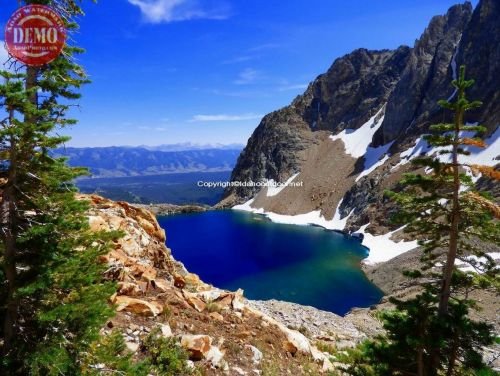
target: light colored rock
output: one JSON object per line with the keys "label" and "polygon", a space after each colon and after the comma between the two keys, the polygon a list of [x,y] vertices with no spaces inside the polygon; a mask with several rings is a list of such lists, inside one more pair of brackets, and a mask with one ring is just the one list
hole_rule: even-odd
{"label": "light colored rock", "polygon": [[240,375],[242,376],[247,375],[247,372],[243,371],[240,367],[233,367],[231,368],[235,375]]}
{"label": "light colored rock", "polygon": [[170,324],[160,324],[160,328],[161,332],[164,337],[171,337],[173,334],[170,326],[168,325]]}
{"label": "light colored rock", "polygon": [[194,294],[188,293],[185,291],[182,293],[184,293],[185,299],[191,307],[195,308],[198,312],[200,312],[204,311],[206,307],[206,303],[204,302]]}
{"label": "light colored rock", "polygon": [[211,289],[213,290],[204,291],[199,293],[198,295],[206,302],[213,302],[217,300],[221,295],[224,291],[216,289]]}
{"label": "light colored rock", "polygon": [[237,311],[241,311],[244,309],[245,305],[243,301],[243,293],[244,293],[242,289],[239,289],[234,293],[232,303],[233,310]]}
{"label": "light colored rock", "polygon": [[110,229],[108,224],[105,220],[105,219],[100,216],[89,216],[89,223],[91,231],[97,232],[102,231],[109,231]]}
{"label": "light colored rock", "polygon": [[215,346],[211,346],[209,351],[208,352],[205,356],[205,357],[214,367],[222,369],[225,367],[224,354],[219,348]]}
{"label": "light colored rock", "polygon": [[124,344],[126,344],[127,349],[133,353],[134,353],[138,350],[139,346],[139,344],[135,342],[132,342],[128,341]]}
{"label": "light colored rock", "polygon": [[297,331],[293,330],[288,330],[286,333],[288,341],[294,346],[296,347],[299,352],[306,354],[311,354],[311,346],[308,339],[301,333]]}
{"label": "light colored rock", "polygon": [[220,313],[216,312],[213,312],[209,314],[209,318],[210,317],[215,320],[221,322],[225,321],[224,320],[224,318]]}
{"label": "light colored rock", "polygon": [[163,307],[160,303],[151,301],[151,302],[143,300],[132,298],[125,296],[117,296],[114,300],[114,302],[117,306],[117,311],[124,311],[131,312],[137,314],[143,315],[156,316],[163,312]]}
{"label": "light colored rock", "polygon": [[195,309],[199,312],[203,312],[207,306],[203,301],[195,296],[191,296],[191,297],[186,298],[186,300],[189,304],[189,305]]}
{"label": "light colored rock", "polygon": [[194,286],[200,285],[202,283],[198,275],[197,275],[193,273],[189,273],[184,276],[185,283],[189,285]]}
{"label": "light colored rock", "polygon": [[123,295],[134,296],[141,295],[143,292],[139,285],[135,283],[131,282],[119,282],[118,285],[118,293],[119,295]]}
{"label": "light colored rock", "polygon": [[263,355],[261,351],[254,346],[250,345],[246,344],[248,345],[245,345],[245,348],[249,349],[252,353],[252,361],[256,364],[260,364],[263,358]]}
{"label": "light colored rock", "polygon": [[204,335],[183,335],[181,338],[181,346],[188,351],[190,355],[190,359],[196,361],[204,359],[208,353],[211,349],[212,345],[212,340],[210,336]]}
{"label": "light colored rock", "polygon": [[322,372],[331,372],[335,370],[335,368],[334,366],[328,358],[324,358],[322,368]]}

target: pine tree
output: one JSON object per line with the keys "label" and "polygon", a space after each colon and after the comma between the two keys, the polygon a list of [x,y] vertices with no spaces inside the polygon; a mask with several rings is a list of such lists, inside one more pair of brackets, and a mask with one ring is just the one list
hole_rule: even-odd
{"label": "pine tree", "polygon": [[[2,354],[1,374],[65,375],[78,374],[80,356],[98,336],[99,329],[113,312],[106,299],[115,291],[115,285],[102,279],[103,266],[97,262],[97,257],[107,251],[110,243],[118,234],[95,234],[90,232],[85,214],[88,204],[75,198],[74,179],[84,173],[84,169],[68,167],[65,160],[52,157],[51,150],[69,139],[57,134],[57,130],[76,123],[67,116],[72,101],[81,97],[77,90],[88,81],[84,71],[74,60],[74,55],[84,52],[79,48],[66,45],[61,56],[51,63],[41,67],[15,66],[14,73],[3,70],[0,74],[5,81],[0,86],[0,105],[7,116],[0,123],[1,165],[1,200],[0,212],[2,244],[0,250],[1,282],[0,305],[0,350]],[[65,20],[69,30],[76,29],[75,17],[83,14],[78,1],[71,0],[20,1],[20,5],[37,3],[50,6],[57,10]]]}
{"label": "pine tree", "polygon": [[[482,125],[464,125],[464,113],[482,105],[477,101],[468,101],[465,91],[475,83],[465,78],[465,67],[461,66],[459,78],[453,81],[453,86],[458,90],[455,102],[441,100],[438,105],[454,112],[454,122],[434,125],[429,128],[433,133],[424,137],[433,150],[429,155],[418,158],[413,161],[418,169],[416,173],[405,174],[397,192],[387,192],[388,196],[398,203],[401,211],[396,216],[397,222],[407,224],[405,231],[418,239],[422,250],[423,269],[405,272],[407,276],[418,280],[422,286],[422,292],[414,298],[405,300],[391,299],[396,308],[382,314],[386,335],[364,345],[362,351],[356,350],[353,354],[355,361],[350,368],[350,373],[358,375],[364,374],[415,375],[423,376],[469,374],[483,367],[480,350],[494,341],[491,325],[471,320],[468,313],[478,305],[469,295],[476,289],[498,288],[498,269],[494,261],[485,251],[481,242],[499,244],[500,228],[498,221],[500,210],[497,205],[475,189],[471,174],[480,172],[486,177],[499,180],[499,173],[492,167],[466,164],[464,156],[470,155],[469,147],[487,147],[479,136],[487,130]],[[459,268],[457,260],[460,266],[467,264],[475,271]]]}

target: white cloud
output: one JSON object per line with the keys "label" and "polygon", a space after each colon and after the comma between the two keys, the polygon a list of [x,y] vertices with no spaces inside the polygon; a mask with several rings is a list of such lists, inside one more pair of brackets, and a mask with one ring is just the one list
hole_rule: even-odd
{"label": "white cloud", "polygon": [[260,72],[256,70],[251,68],[247,68],[240,73],[234,83],[238,85],[242,85],[254,83],[256,81],[261,78],[261,74]]}
{"label": "white cloud", "polygon": [[150,131],[155,131],[162,132],[167,131],[167,128],[163,127],[159,127],[143,126],[139,126],[138,128],[139,130]]}
{"label": "white cloud", "polygon": [[279,48],[280,46],[279,44],[273,43],[265,43],[267,44],[262,44],[249,49],[250,52],[256,52],[266,50]]}
{"label": "white cloud", "polygon": [[197,0],[128,0],[129,3],[138,7],[146,21],[152,23],[156,23],[192,20],[193,19],[212,19],[219,20],[229,18],[229,13],[226,7],[222,6],[210,8],[200,6],[199,1]]}
{"label": "white cloud", "polygon": [[309,84],[293,84],[289,85],[285,85],[278,88],[278,91],[282,91],[299,90],[303,90],[307,89],[308,85]]}
{"label": "white cloud", "polygon": [[242,56],[238,56],[224,61],[221,63],[226,65],[230,64],[234,64],[241,63],[256,59],[257,58],[256,56],[244,55]]}
{"label": "white cloud", "polygon": [[221,114],[211,115],[195,115],[189,122],[204,122],[225,121],[237,121],[254,120],[261,119],[262,115],[250,113],[246,114],[236,115]]}

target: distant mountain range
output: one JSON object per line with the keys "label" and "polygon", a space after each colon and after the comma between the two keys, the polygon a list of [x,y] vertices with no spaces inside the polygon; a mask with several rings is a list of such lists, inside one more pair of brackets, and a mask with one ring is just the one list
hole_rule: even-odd
{"label": "distant mountain range", "polygon": [[139,148],[143,148],[148,150],[169,152],[174,151],[179,151],[202,150],[210,150],[214,149],[223,150],[237,150],[241,151],[245,145],[236,143],[230,144],[222,144],[218,143],[212,144],[196,144],[188,142],[184,143],[172,144],[167,144],[155,146],[140,145]]}
{"label": "distant mountain range", "polygon": [[206,172],[216,172],[231,171],[234,167],[242,148],[242,145],[207,145],[203,146],[186,143],[187,144],[163,145],[155,147],[112,147],[78,148],[71,147],[55,149],[55,156],[69,157],[69,164],[73,166],[84,166],[89,168],[93,178],[128,177],[146,176],[179,173]]}

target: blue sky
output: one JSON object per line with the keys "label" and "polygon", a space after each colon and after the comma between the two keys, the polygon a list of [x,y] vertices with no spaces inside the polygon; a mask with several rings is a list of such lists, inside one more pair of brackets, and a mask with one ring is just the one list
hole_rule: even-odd
{"label": "blue sky", "polygon": [[[187,142],[198,143],[245,143],[263,115],[286,105],[296,96],[302,93],[309,82],[328,69],[334,59],[360,47],[372,49],[394,48],[403,44],[412,45],[434,15],[443,14],[456,0],[398,0],[384,1],[362,0],[250,0],[101,0],[97,5],[85,0],[86,16],[81,19],[81,29],[73,38],[88,51],[79,58],[94,83],[84,88],[79,110],[72,114],[80,120],[78,125],[66,131],[73,137],[70,146],[153,145]],[[0,22],[2,26],[15,8],[15,1],[0,9]]]}

